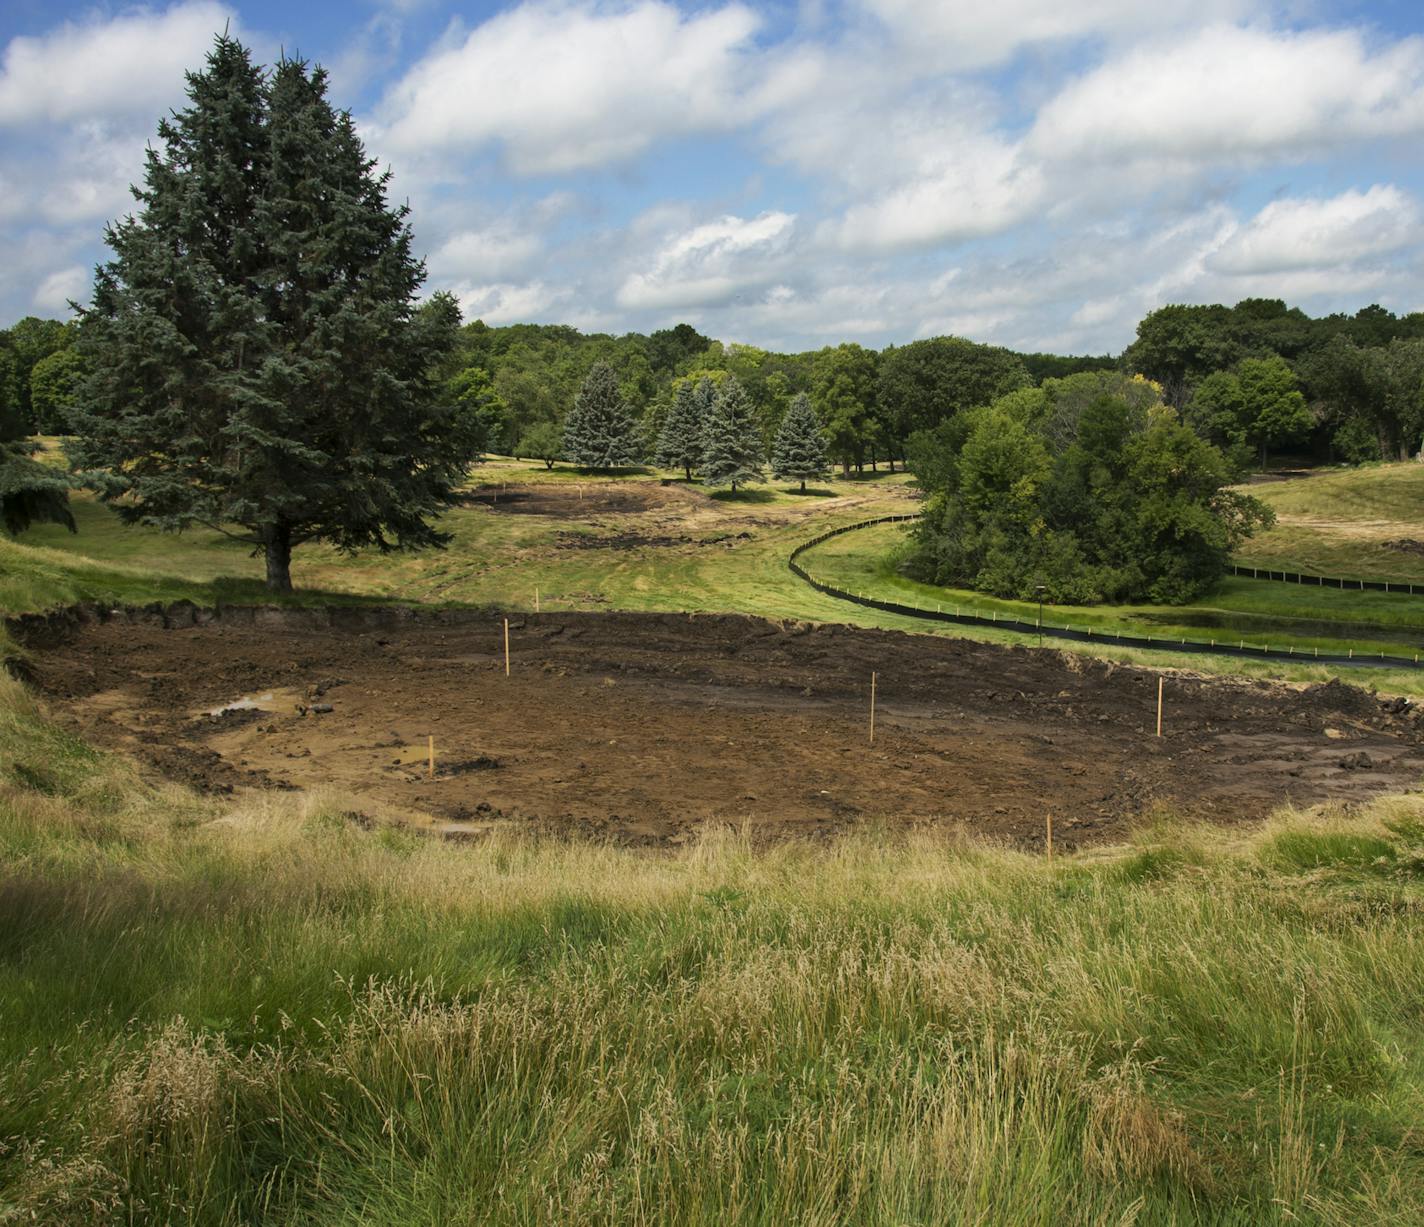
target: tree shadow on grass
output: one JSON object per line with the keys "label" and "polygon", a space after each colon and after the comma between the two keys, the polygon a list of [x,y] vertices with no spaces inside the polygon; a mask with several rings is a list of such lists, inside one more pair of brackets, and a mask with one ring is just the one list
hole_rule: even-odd
{"label": "tree shadow on grass", "polygon": [[728,489],[718,489],[710,492],[710,497],[718,501],[757,504],[766,504],[774,501],[776,497],[776,492],[760,488],[741,488],[735,491]]}
{"label": "tree shadow on grass", "polygon": [[781,493],[794,497],[819,498],[834,498],[839,496],[837,491],[828,488],[810,487],[803,490],[798,487],[780,488]]}
{"label": "tree shadow on grass", "polygon": [[893,473],[887,469],[876,471],[842,473],[835,477],[837,481],[856,483],[870,483],[895,477],[902,477],[906,471],[898,466]]}

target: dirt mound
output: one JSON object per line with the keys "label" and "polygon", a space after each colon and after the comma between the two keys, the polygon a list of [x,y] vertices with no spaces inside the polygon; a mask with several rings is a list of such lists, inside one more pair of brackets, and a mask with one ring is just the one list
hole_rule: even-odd
{"label": "dirt mound", "polygon": [[1383,548],[1424,558],[1424,541],[1408,538],[1401,538],[1382,542]]}
{"label": "dirt mound", "polygon": [[1359,687],[1347,684],[1337,679],[1332,679],[1328,682],[1310,687],[1301,692],[1301,703],[1308,710],[1328,715],[1341,714],[1364,718],[1378,714],[1381,709],[1380,701],[1374,694]]}
{"label": "dirt mound", "polygon": [[[1255,682],[1168,677],[1163,738],[1154,736],[1158,673],[1078,657],[936,637],[725,616],[561,613],[511,617],[512,677],[504,674],[502,617],[481,610],[336,609],[80,611],[11,625],[29,647],[33,677],[87,737],[131,750],[164,772],[203,787],[336,785],[390,810],[473,832],[502,824],[638,843],[681,841],[706,824],[733,824],[760,838],[829,834],[863,822],[959,827],[1040,847],[1048,811],[1063,846],[1121,837],[1130,824],[1159,807],[1224,823],[1259,818],[1284,802],[1350,801],[1417,783],[1424,772],[1424,726],[1418,711],[1336,682],[1304,691]],[[876,737],[867,744],[870,673],[877,674]],[[429,737],[436,739],[436,775],[428,770]]]}

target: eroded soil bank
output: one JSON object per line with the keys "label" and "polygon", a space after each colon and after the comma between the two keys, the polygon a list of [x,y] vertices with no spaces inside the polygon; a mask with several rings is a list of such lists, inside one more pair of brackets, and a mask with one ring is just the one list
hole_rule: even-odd
{"label": "eroded soil bank", "polygon": [[[1155,807],[1225,823],[1258,819],[1283,803],[1349,802],[1417,785],[1424,774],[1424,721],[1418,711],[1339,683],[1308,689],[1172,675],[1166,680],[1165,737],[1154,736],[1157,673],[1057,653],[850,627],[782,624],[735,616],[551,613],[510,619],[511,676],[505,677],[502,616],[478,611],[224,609],[217,613],[182,607],[141,611],[77,610],[56,618],[17,620],[11,630],[29,649],[30,679],[87,738],[133,752],[165,774],[207,789],[335,785],[379,810],[445,829],[478,831],[499,823],[646,843],[679,842],[705,823],[746,825],[758,838],[831,834],[854,824],[956,825],[1032,847],[1041,845],[1047,810],[1062,846],[1115,839]],[[867,744],[871,672],[877,677],[876,742]],[[437,774],[427,775],[430,736],[436,738]]]}

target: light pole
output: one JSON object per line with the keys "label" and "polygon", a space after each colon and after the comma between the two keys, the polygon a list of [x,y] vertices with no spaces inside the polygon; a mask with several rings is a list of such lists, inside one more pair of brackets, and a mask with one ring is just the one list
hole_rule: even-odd
{"label": "light pole", "polygon": [[1046,590],[1046,586],[1042,584],[1035,585],[1035,590],[1038,597],[1038,621],[1037,625],[1038,633],[1038,646],[1042,648],[1042,618],[1044,594]]}

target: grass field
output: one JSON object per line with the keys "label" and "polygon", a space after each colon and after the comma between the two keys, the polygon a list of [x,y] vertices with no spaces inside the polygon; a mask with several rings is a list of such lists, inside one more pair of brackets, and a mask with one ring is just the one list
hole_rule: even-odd
{"label": "grass field", "polygon": [[[785,561],[794,546],[828,527],[916,509],[906,474],[880,474],[871,480],[835,480],[806,497],[771,483],[743,499],[723,496],[646,515],[595,515],[596,524],[492,513],[484,507],[454,508],[442,522],[455,539],[445,552],[344,557],[320,545],[298,550],[292,570],[299,591],[288,600],[405,601],[531,608],[537,591],[543,608],[735,612],[936,632],[924,622],[856,607],[815,593],[786,570]],[[75,500],[78,535],[50,525],[32,530],[14,543],[0,537],[0,611],[47,608],[87,599],[132,603],[185,597],[199,603],[269,601],[260,583],[262,564],[246,548],[206,529],[177,535],[123,526],[110,511],[85,496]],[[1345,651],[1413,654],[1424,642],[1424,599],[1372,593],[1343,593],[1231,580],[1211,600],[1186,609],[1150,607],[1055,611],[1057,621],[1172,637],[1233,640]],[[889,556],[903,531],[889,528],[848,535],[817,549],[808,559],[819,574],[853,589],[957,603],[1022,616],[1029,606],[918,587],[896,575]],[[616,486],[658,488],[657,477],[639,472],[592,480],[572,470],[504,459],[482,465],[473,480],[488,490],[508,486],[565,489]],[[1093,654],[1207,671],[1251,673],[1312,682],[1329,675],[1307,666],[1249,663],[1190,654],[1149,654],[1103,647]],[[695,545],[598,543],[628,532],[698,539],[732,537],[728,548],[708,550]],[[1384,670],[1371,679],[1408,694],[1424,689],[1401,670]],[[998,642],[1022,642],[1010,633],[956,627],[954,634]]]}
{"label": "grass field", "polygon": [[335,795],[211,801],[141,783],[125,763],[92,752],[50,726],[14,682],[0,686],[0,1222],[365,1223],[1165,1224],[1414,1223],[1424,1215],[1423,939],[1424,801],[1384,801],[1362,817],[1286,815],[1244,839],[1160,825],[1123,850],[1053,861],[930,838],[866,835],[827,849],[795,844],[753,853],[729,836],[656,858],[579,844],[445,845],[351,822],[352,799]]}
{"label": "grass field", "polygon": [[[544,1224],[1410,1224],[1424,1221],[1424,796],[1387,798],[1362,813],[1285,813],[1249,833],[1190,828],[1161,813],[1126,845],[1047,860],[984,844],[864,827],[841,843],[757,848],[726,832],[659,855],[502,836],[451,845],[361,820],[362,798],[328,791],[201,798],[75,740],[17,683],[0,676],[0,1223]],[[819,529],[911,506],[900,476],[834,484],[809,499],[780,492],[581,523],[463,508],[446,517],[457,541],[444,555],[344,558],[317,548],[297,555],[298,600],[468,602],[561,608],[702,609],[924,628],[817,596],[784,568],[790,548]],[[172,537],[121,527],[104,508],[79,502],[80,535],[41,530],[0,546],[0,608],[14,612],[73,600],[264,600],[258,561],[214,533]],[[815,552],[816,564],[896,588],[886,537],[851,534]],[[498,461],[480,479],[578,488],[578,475]],[[1281,606],[1253,610],[1249,595],[1289,589],[1228,586],[1222,616],[1284,616]],[[1388,608],[1355,596],[1349,615],[1391,635]],[[690,544],[613,543],[633,530],[650,539],[682,525]],[[1410,675],[1363,672],[1350,678],[1408,691]],[[1329,672],[1304,666],[1269,672],[1318,681]],[[1239,666],[1185,656],[1190,668]]]}
{"label": "grass field", "polygon": [[1424,582],[1424,552],[1389,547],[1388,542],[1424,541],[1424,466],[1414,462],[1321,472],[1298,480],[1249,486],[1249,492],[1270,504],[1277,513],[1278,525],[1248,542],[1240,553],[1243,564],[1343,577]]}
{"label": "grass field", "polygon": [[[1228,578],[1209,596],[1186,606],[1045,606],[1045,624],[1194,640],[1294,647],[1307,656],[1315,647],[1324,652],[1410,656],[1424,648],[1424,597],[1377,592],[1356,592]],[[899,572],[909,539],[906,525],[884,524],[834,538],[801,556],[801,564],[816,578],[846,590],[928,608],[946,608],[1034,621],[1038,615],[1037,604],[986,597],[971,591],[940,588],[911,580]]]}

